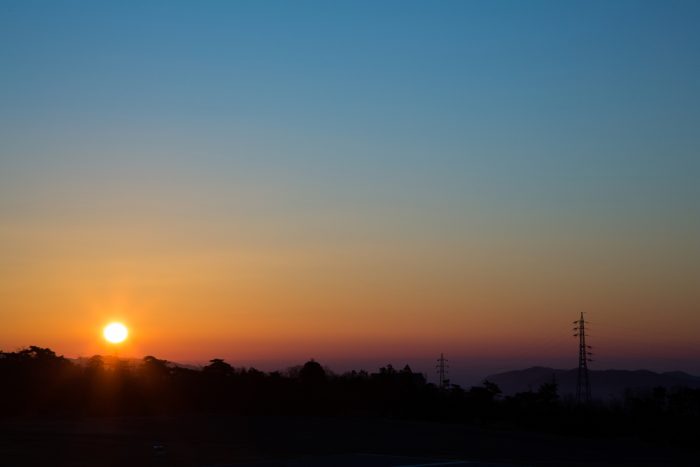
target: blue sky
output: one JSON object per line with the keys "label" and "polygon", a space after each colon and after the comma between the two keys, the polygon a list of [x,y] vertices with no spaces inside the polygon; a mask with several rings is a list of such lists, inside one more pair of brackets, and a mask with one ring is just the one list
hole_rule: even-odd
{"label": "blue sky", "polygon": [[269,165],[280,164],[290,173],[316,170],[332,179],[340,171],[363,178],[367,171],[395,172],[397,178],[426,170],[437,178],[456,176],[492,179],[505,185],[554,184],[553,190],[564,191],[579,179],[588,187],[591,177],[607,189],[648,193],[647,183],[659,183],[673,192],[697,174],[698,66],[700,41],[697,33],[698,6],[690,2],[249,2],[3,2],[2,29],[4,150],[44,152],[41,144],[78,159],[93,146],[128,144],[123,158],[143,159],[136,152],[158,146],[171,154],[185,143],[200,149],[201,155],[182,154],[182,165],[240,163],[251,169],[269,170]]}

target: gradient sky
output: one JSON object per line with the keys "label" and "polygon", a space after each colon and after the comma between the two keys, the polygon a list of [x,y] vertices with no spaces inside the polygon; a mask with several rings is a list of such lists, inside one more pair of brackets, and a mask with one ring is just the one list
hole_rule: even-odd
{"label": "gradient sky", "polygon": [[0,350],[39,344],[71,357],[111,351],[100,338],[100,327],[114,318],[129,324],[132,336],[119,354],[195,362],[221,356],[236,365],[281,366],[314,358],[337,369],[408,363],[430,372],[435,357],[445,351],[459,376],[536,364],[574,367],[578,355],[570,324],[582,310],[588,313],[597,368],[646,368],[700,372],[700,32],[700,3],[693,1],[273,2],[177,1],[115,2],[2,0],[0,12]]}

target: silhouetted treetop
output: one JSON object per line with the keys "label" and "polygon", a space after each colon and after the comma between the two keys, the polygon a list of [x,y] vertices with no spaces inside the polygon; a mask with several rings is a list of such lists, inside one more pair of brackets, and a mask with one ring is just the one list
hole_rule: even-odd
{"label": "silhouetted treetop", "polygon": [[214,375],[225,376],[229,376],[234,374],[234,368],[229,364],[222,359],[216,358],[211,360],[210,359],[210,364],[204,367],[203,370],[206,373]]}
{"label": "silhouetted treetop", "polygon": [[326,372],[320,364],[312,359],[304,364],[299,373],[299,376],[302,382],[306,384],[318,384],[323,383],[326,379]]}

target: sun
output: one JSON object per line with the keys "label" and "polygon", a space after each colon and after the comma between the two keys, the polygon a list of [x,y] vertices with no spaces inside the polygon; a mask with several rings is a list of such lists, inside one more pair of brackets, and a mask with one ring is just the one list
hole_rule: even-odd
{"label": "sun", "polygon": [[115,344],[123,342],[128,336],[128,330],[126,326],[121,323],[114,322],[109,324],[104,328],[103,333],[104,338],[109,342]]}

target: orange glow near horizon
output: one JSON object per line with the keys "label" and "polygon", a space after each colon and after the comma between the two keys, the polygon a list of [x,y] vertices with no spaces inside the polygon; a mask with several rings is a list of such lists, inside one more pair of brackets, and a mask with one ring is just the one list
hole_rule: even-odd
{"label": "orange glow near horizon", "polygon": [[174,361],[206,361],[217,356],[241,365],[251,361],[278,359],[375,359],[382,364],[441,353],[477,360],[516,358],[525,351],[545,364],[552,355],[565,357],[576,351],[569,324],[584,310],[591,322],[590,339],[602,367],[607,359],[631,354],[642,367],[648,355],[689,360],[700,351],[694,331],[700,324],[694,257],[671,244],[665,247],[637,231],[635,244],[602,239],[587,231],[513,232],[503,225],[463,225],[435,240],[424,224],[411,230],[390,220],[374,219],[365,230],[359,225],[342,225],[320,237],[313,219],[289,234],[277,233],[275,225],[216,220],[217,231],[204,221],[196,232],[165,214],[118,223],[111,219],[96,219],[94,224],[67,225],[44,219],[48,226],[28,224],[0,230],[5,245],[5,270],[0,266],[0,301],[4,332],[0,334],[0,350],[9,351],[32,344],[50,348],[69,357],[111,353],[116,349],[95,332],[110,321],[128,323],[131,336],[118,346],[120,356],[140,358],[148,354]]}

